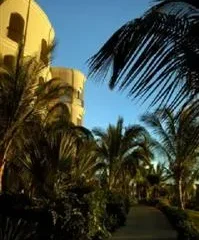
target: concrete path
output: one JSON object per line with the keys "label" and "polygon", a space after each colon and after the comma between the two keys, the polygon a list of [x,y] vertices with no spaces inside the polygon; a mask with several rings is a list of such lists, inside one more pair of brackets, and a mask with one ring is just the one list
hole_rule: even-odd
{"label": "concrete path", "polygon": [[177,233],[171,226],[166,218],[160,211],[155,208],[146,206],[137,206],[132,208],[127,218],[126,226],[122,227],[117,231],[114,233],[110,240],[126,240],[124,239],[133,240],[177,240]]}

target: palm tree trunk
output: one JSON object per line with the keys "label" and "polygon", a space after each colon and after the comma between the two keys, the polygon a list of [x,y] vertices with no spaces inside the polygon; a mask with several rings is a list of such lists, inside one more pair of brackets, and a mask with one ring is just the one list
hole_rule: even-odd
{"label": "palm tree trunk", "polygon": [[0,167],[0,192],[2,192],[3,184],[2,186],[3,179],[3,175],[5,167],[6,162],[4,161],[3,161]]}
{"label": "palm tree trunk", "polygon": [[182,177],[180,176],[178,180],[177,178],[177,191],[178,197],[177,195],[178,201],[178,207],[181,207],[179,208],[184,209],[183,193],[182,181]]}
{"label": "palm tree trunk", "polygon": [[126,172],[122,171],[122,183],[123,189],[122,189],[124,194],[126,195],[126,188],[125,177],[125,173]]}
{"label": "palm tree trunk", "polygon": [[109,175],[108,186],[109,190],[112,190],[113,184],[113,173],[112,169],[109,169]]}
{"label": "palm tree trunk", "polygon": [[7,156],[9,147],[11,143],[11,142],[10,140],[5,150],[0,151],[0,193],[2,192],[3,186],[3,176],[6,163]]}

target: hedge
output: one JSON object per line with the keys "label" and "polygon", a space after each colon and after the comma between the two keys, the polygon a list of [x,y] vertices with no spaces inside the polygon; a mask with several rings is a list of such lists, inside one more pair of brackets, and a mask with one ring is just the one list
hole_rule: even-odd
{"label": "hedge", "polygon": [[199,232],[192,222],[189,217],[185,211],[176,207],[170,206],[169,205],[162,202],[159,202],[159,203],[157,206],[167,217],[170,222],[177,231],[178,233],[178,239],[181,240],[199,240]]}

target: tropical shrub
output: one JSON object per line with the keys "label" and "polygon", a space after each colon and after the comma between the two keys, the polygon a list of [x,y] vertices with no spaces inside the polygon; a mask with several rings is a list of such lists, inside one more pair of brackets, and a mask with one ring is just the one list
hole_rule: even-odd
{"label": "tropical shrub", "polygon": [[158,205],[159,209],[165,214],[171,223],[178,232],[178,239],[181,240],[198,240],[199,238],[199,232],[189,218],[187,214],[184,210],[175,207],[169,206],[169,205],[162,202],[161,201]]}
{"label": "tropical shrub", "polygon": [[81,199],[75,194],[69,192],[64,197],[54,200],[50,199],[34,199],[31,201],[24,195],[20,194],[19,196],[15,195],[7,194],[2,194],[0,198],[1,207],[0,208],[0,213],[4,218],[9,219],[8,226],[12,231],[12,224],[18,224],[21,231],[25,225],[29,226],[31,227],[26,227],[25,233],[32,236],[33,232],[41,239],[53,239],[60,240],[68,238],[72,240],[75,239],[85,239],[88,231],[87,223],[88,213],[88,206],[86,202]]}
{"label": "tropical shrub", "polygon": [[19,239],[28,240],[35,240],[39,239],[36,237],[38,237],[35,230],[36,230],[36,225],[27,223],[27,222],[21,219],[11,218],[1,215],[0,216],[0,239],[5,240],[21,240]]}
{"label": "tropical shrub", "polygon": [[105,227],[105,223],[104,221],[106,217],[106,212],[107,196],[106,191],[105,191],[101,189],[97,189],[97,190],[87,195],[89,196],[87,196],[89,207],[89,217],[88,221],[89,227],[89,232],[88,236],[92,239],[94,240],[98,240],[106,238],[110,236],[110,235],[106,228]]}
{"label": "tropical shrub", "polygon": [[88,205],[86,201],[82,198],[81,198],[76,194],[72,192],[67,192],[62,198],[58,198],[53,202],[51,202],[50,207],[53,218],[53,222],[54,226],[53,230],[52,239],[60,240],[65,239],[75,240],[76,239],[87,239],[88,227],[87,221],[88,217]]}
{"label": "tropical shrub", "polygon": [[106,211],[107,215],[105,221],[105,225],[108,231],[112,232],[118,228],[119,227],[124,225],[126,220],[126,217],[128,213],[130,205],[129,200],[124,196],[118,193],[113,193],[109,191],[107,194],[107,198]]}

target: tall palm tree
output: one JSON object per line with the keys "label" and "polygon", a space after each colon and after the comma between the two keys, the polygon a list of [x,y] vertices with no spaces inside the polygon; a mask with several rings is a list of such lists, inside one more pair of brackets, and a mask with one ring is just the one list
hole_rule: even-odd
{"label": "tall palm tree", "polygon": [[38,62],[36,57],[28,57],[24,58],[22,55],[23,51],[23,46],[20,47],[14,64],[8,67],[3,65],[3,61],[0,61],[0,189],[2,188],[1,184],[2,174],[4,170],[5,164],[11,157],[12,153],[12,148],[17,142],[18,137],[22,134],[25,123],[36,116],[42,118],[48,110],[49,106],[63,95],[68,93],[71,90],[65,82],[60,79],[52,79],[41,85],[39,83],[39,77],[45,67],[42,62]]}
{"label": "tall palm tree", "polygon": [[199,60],[199,5],[197,0],[156,0],[157,3],[146,12],[139,18],[128,22],[116,31],[104,45],[89,61],[90,71],[90,75],[98,75],[103,79],[107,74],[111,75],[108,86],[112,89],[118,86],[120,90],[128,89],[130,96],[141,97],[145,96],[144,100],[151,96],[154,97],[151,105],[157,104],[162,105],[169,104],[171,109],[183,104],[188,101],[189,102],[197,96],[199,92],[199,68],[198,64]]}
{"label": "tall palm tree", "polygon": [[129,166],[131,160],[133,160],[133,151],[137,150],[139,146],[144,139],[146,134],[146,130],[142,127],[138,125],[134,125],[124,128],[123,118],[120,117],[118,120],[116,125],[109,125],[106,131],[101,129],[97,128],[93,130],[94,133],[97,138],[97,148],[96,150],[99,157],[103,160],[107,167],[106,166],[105,176],[106,174],[108,188],[111,189],[116,186],[119,179],[118,177],[122,175],[122,166],[126,167]]}
{"label": "tall palm tree", "polygon": [[151,114],[147,114],[142,117],[142,120],[150,127],[154,130],[154,132],[159,138],[161,150],[167,160],[169,164],[169,169],[175,182],[176,188],[176,193],[178,200],[178,206],[184,209],[184,200],[185,190],[184,186],[185,182],[190,176],[194,168],[197,167],[198,162],[198,158],[199,142],[198,135],[199,129],[198,118],[188,113],[191,106],[182,112],[174,114],[171,110],[167,109],[165,110],[161,110]]}

